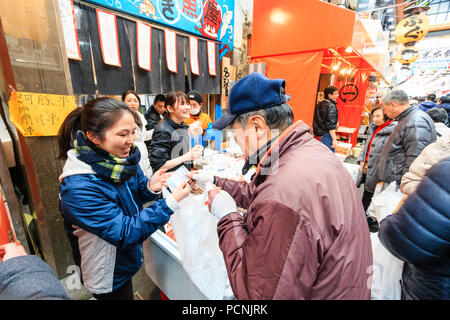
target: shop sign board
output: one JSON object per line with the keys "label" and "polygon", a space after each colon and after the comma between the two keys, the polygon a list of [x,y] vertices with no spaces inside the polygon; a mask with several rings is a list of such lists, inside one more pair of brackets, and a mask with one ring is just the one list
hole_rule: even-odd
{"label": "shop sign board", "polygon": [[220,58],[228,51],[233,51],[234,31],[234,14],[235,0],[86,0],[85,2],[92,3],[113,10],[121,12],[143,19],[177,29],[212,40],[220,42]]}
{"label": "shop sign board", "polygon": [[47,94],[23,92],[12,91],[9,103],[10,117],[12,122],[20,133],[26,137],[35,136],[57,136],[61,125],[69,113],[73,111],[77,107],[74,96]]}

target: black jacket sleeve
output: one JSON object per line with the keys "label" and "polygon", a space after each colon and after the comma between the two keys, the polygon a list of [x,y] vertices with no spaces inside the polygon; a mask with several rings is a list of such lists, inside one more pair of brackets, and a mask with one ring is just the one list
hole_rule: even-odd
{"label": "black jacket sleeve", "polygon": [[0,262],[0,300],[68,300],[70,299],[51,268],[42,260],[38,256],[29,255],[12,258],[6,261]]}
{"label": "black jacket sleeve", "polygon": [[145,119],[147,120],[146,129],[149,130],[154,129],[154,128],[158,123],[161,119],[157,116],[153,114],[151,114]]}
{"label": "black jacket sleeve", "polygon": [[327,128],[328,130],[332,130],[336,129],[338,121],[338,111],[336,105],[332,104],[334,103],[329,103],[328,110],[328,115]]}
{"label": "black jacket sleeve", "polygon": [[172,149],[172,145],[171,134],[167,131],[155,129],[149,149],[149,154],[150,162],[153,172],[155,172],[161,167],[169,160],[172,158],[170,153]]}

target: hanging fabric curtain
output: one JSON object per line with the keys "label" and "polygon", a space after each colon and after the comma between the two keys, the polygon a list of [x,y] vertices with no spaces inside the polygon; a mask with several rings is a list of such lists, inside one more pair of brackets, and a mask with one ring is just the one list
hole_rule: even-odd
{"label": "hanging fabric curtain", "polygon": [[198,39],[190,36],[189,39],[189,54],[190,60],[189,58],[190,64],[190,69],[193,75],[200,75],[199,65],[198,50]]}
{"label": "hanging fabric curtain", "polygon": [[215,42],[211,41],[207,41],[207,53],[208,65],[209,75],[213,76],[217,76],[216,61],[216,46]]}
{"label": "hanging fabric curtain", "polygon": [[101,50],[104,63],[110,65],[120,67],[122,66],[120,56],[119,47],[119,43],[117,27],[116,15],[105,11],[100,9],[96,9],[97,20],[99,36]]}
{"label": "hanging fabric curtain", "polygon": [[89,9],[87,6],[80,4],[74,4],[74,12],[76,12],[76,16],[75,16],[78,38],[80,45],[81,61],[77,60],[69,59],[69,66],[73,90],[74,94],[82,94],[93,95],[95,92],[95,86],[92,61],[89,30]]}
{"label": "hanging fabric curtain", "polygon": [[73,4],[72,0],[59,0],[60,14],[63,28],[64,40],[66,49],[66,53],[69,59],[82,60],[80,49],[78,36],[75,19]]}
{"label": "hanging fabric curtain", "polygon": [[151,70],[151,41],[152,43],[151,34],[152,28],[150,25],[140,22],[136,22],[136,37],[137,45],[136,43],[137,53],[137,59],[139,67],[150,72]]}
{"label": "hanging fabric curtain", "polygon": [[93,54],[94,65],[97,82],[98,94],[119,95],[126,91],[134,88],[132,64],[131,63],[131,52],[127,35],[125,29],[126,22],[127,20],[120,17],[116,17],[119,49],[121,58],[121,67],[112,66],[104,63],[100,46],[99,32],[98,27],[96,13],[91,11],[90,16],[90,30],[91,46]]}
{"label": "hanging fabric curtain", "polygon": [[[170,44],[164,43],[161,46],[162,51],[161,56],[161,81],[162,93],[166,93],[174,91],[181,91],[185,92],[185,75],[184,42],[185,36],[177,35],[174,37],[170,35],[167,39],[167,31],[163,31],[165,32],[165,36],[163,36],[161,41],[166,41],[169,39]],[[168,53],[166,48],[173,51],[174,46],[176,49],[176,54],[174,57],[173,53]],[[177,67],[176,72],[177,73],[173,72],[175,66]],[[171,59],[172,61],[168,63],[167,59]],[[173,40],[173,39],[175,39],[175,45]],[[173,31],[169,31],[170,34]]]}
{"label": "hanging fabric curtain", "polygon": [[175,32],[166,29],[164,30],[165,48],[165,54],[167,66],[168,70],[174,73],[178,73],[177,56],[177,43],[176,41],[177,37]]}
{"label": "hanging fabric curtain", "polygon": [[132,66],[134,77],[134,83],[135,91],[140,94],[157,94],[162,92],[161,81],[161,69],[160,62],[161,52],[162,30],[154,28],[151,28],[151,71],[144,70],[143,68],[139,67],[137,52],[137,31],[136,22],[129,20],[125,20],[125,31],[127,35],[127,39],[129,40],[129,46],[131,54]]}

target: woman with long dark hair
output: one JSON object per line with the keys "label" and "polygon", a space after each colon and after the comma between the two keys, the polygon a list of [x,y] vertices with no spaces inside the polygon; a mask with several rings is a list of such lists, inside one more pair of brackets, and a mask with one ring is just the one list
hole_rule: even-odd
{"label": "woman with long dark hair", "polygon": [[[150,181],[144,174],[139,165],[140,155],[139,149],[134,145],[136,128],[135,114],[123,103],[117,100],[108,98],[101,98],[92,101],[70,113],[61,127],[59,136],[60,158],[66,160],[60,180],[60,206],[65,226],[73,251],[74,260],[81,269],[83,284],[98,299],[133,299],[132,277],[142,266],[142,243],[155,231],[169,221],[170,216],[178,207],[178,202],[187,196],[190,191],[189,185],[183,183],[165,199],[161,199],[161,190],[166,178],[163,170],[156,172]],[[151,201],[155,201],[152,205],[143,209],[143,205]]]}
{"label": "woman with long dark hair", "polygon": [[153,133],[153,129],[149,130],[146,129],[147,122],[143,114],[138,111],[140,106],[141,102],[140,98],[136,92],[132,90],[128,90],[122,94],[122,101],[134,112],[136,116],[139,120],[139,123],[137,123],[135,144],[139,148],[141,155],[140,165],[145,175],[149,178],[154,174],[150,165],[150,161],[147,147],[146,143],[150,143]]}
{"label": "woman with long dark hair", "polygon": [[190,142],[189,128],[183,121],[189,118],[190,112],[189,98],[185,93],[180,92],[166,94],[165,103],[168,113],[161,122],[156,125],[154,130],[151,144],[149,149],[150,157],[150,161],[153,171],[163,168],[169,171],[173,171],[184,165],[189,171],[192,167],[192,161],[196,160],[202,156],[203,146],[197,146],[191,149]]}

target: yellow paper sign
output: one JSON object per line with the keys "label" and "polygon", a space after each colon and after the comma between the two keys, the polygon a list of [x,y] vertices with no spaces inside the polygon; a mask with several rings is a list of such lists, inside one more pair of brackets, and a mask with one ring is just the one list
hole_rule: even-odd
{"label": "yellow paper sign", "polygon": [[10,115],[11,121],[24,136],[56,136],[61,125],[69,113],[76,108],[75,97],[72,96],[22,92],[12,92],[9,103]]}

